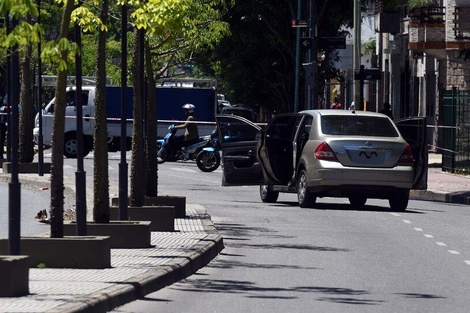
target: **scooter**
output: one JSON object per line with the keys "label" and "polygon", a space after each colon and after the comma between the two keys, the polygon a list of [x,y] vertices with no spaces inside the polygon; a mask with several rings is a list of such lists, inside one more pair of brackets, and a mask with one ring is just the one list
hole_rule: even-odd
{"label": "scooter", "polygon": [[189,160],[195,160],[198,153],[205,147],[211,145],[210,140],[210,136],[206,136],[200,137],[198,142],[186,147],[181,146],[178,139],[175,134],[177,130],[173,125],[169,125],[169,132],[165,135],[163,139],[157,139],[157,162],[161,164],[168,161]]}
{"label": "scooter", "polygon": [[199,169],[204,172],[211,172],[217,169],[220,165],[221,159],[220,155],[221,151],[217,133],[215,130],[210,137],[210,141],[211,145],[203,148],[196,156],[196,163]]}

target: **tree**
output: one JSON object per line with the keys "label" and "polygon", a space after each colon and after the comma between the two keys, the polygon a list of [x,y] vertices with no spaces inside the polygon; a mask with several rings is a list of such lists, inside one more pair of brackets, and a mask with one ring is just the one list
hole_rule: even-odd
{"label": "tree", "polygon": [[108,171],[107,136],[106,86],[106,28],[108,12],[108,0],[101,0],[101,5],[100,18],[102,25],[98,33],[98,46],[97,61],[96,86],[94,136],[94,198],[93,217],[95,222],[102,223],[108,223],[110,218],[109,205],[109,178]]}
{"label": "tree", "polygon": [[[254,107],[258,106],[276,112],[291,112],[294,108],[293,102],[294,98],[296,29],[291,26],[291,21],[297,18],[297,8],[295,2],[284,0],[262,1],[249,0],[235,2],[223,17],[223,21],[230,24],[231,36],[227,36],[215,47],[206,47],[195,55],[194,59],[203,72],[217,78],[218,85],[233,103],[242,103]],[[341,30],[341,26],[352,26],[353,16],[353,1],[331,0],[316,0],[318,16],[317,31],[317,37],[336,37],[347,35]],[[308,6],[303,1],[301,19],[308,19]],[[301,63],[306,62],[307,49],[302,49],[301,54]],[[302,36],[307,36],[307,30],[303,32]],[[305,75],[301,69],[301,80]],[[300,86],[304,85],[302,80]]]}
{"label": "tree", "polygon": [[[58,65],[58,76],[56,85],[54,114],[53,123],[51,167],[51,214],[50,218],[51,224],[51,238],[63,238],[63,233],[64,192],[63,173],[63,164],[64,136],[66,96],[67,78],[67,61],[69,52],[73,50],[73,46],[67,40],[71,19],[71,14],[74,8],[74,0],[66,0],[64,4],[60,29],[60,37],[58,46],[62,48],[59,53]],[[50,44],[48,48],[52,48]]]}

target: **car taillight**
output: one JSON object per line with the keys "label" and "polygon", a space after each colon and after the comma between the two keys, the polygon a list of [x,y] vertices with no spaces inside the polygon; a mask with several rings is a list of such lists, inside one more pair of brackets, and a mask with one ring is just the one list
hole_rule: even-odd
{"label": "car taillight", "polygon": [[412,149],[410,145],[407,145],[399,161],[399,163],[403,163],[408,164],[413,162],[414,160],[413,153]]}
{"label": "car taillight", "polygon": [[322,142],[316,149],[314,153],[316,159],[322,160],[337,161],[337,159],[333,151],[329,145],[325,142]]}

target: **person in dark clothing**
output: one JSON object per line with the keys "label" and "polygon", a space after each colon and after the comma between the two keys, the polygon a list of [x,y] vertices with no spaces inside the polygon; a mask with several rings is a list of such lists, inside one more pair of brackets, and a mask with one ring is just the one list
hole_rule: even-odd
{"label": "person in dark clothing", "polygon": [[4,159],[4,147],[6,136],[7,130],[8,110],[7,102],[6,98],[1,102],[3,102],[2,106],[0,108],[0,150],[1,154],[0,155],[0,159]]}
{"label": "person in dark clothing", "polygon": [[386,115],[391,119],[393,120],[394,118],[393,119],[393,114],[391,110],[391,106],[390,103],[386,102],[385,102],[383,106],[383,109],[378,112]]}

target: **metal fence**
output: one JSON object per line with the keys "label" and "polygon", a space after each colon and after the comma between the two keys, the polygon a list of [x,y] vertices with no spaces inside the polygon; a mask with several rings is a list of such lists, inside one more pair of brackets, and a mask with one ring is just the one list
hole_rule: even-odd
{"label": "metal fence", "polygon": [[442,131],[441,144],[443,148],[442,159],[442,169],[449,172],[470,173],[470,91],[453,88],[452,90],[444,91],[443,100],[441,103],[441,127]]}

